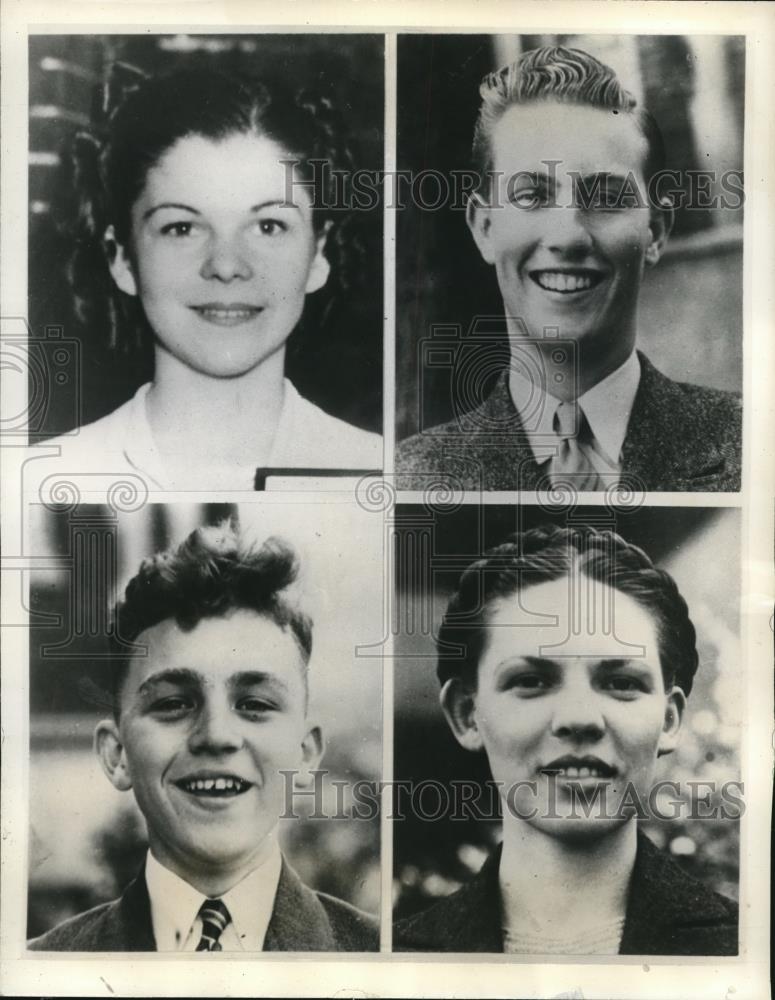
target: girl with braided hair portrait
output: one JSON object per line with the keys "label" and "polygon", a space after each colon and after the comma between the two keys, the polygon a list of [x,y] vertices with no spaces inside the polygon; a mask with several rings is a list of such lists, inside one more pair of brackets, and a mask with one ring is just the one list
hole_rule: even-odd
{"label": "girl with braided hair portrait", "polygon": [[304,397],[287,376],[288,341],[299,325],[309,295],[346,292],[357,267],[358,239],[343,182],[355,169],[348,136],[332,102],[273,75],[265,79],[219,66],[195,64],[145,78],[117,66],[105,91],[105,123],[99,135],[81,132],[72,141],[72,250],[68,267],[78,318],[93,330],[101,329],[120,358],[152,354],[152,373],[129,400],[100,419],[45,443],[59,447],[68,472],[138,473],[152,489],[261,489],[272,470],[360,473],[382,469],[381,437],[328,413]]}
{"label": "girl with braided hair portrait", "polygon": [[639,828],[652,798],[657,760],[676,750],[698,662],[695,628],[674,580],[639,548],[609,529],[551,524],[518,532],[467,567],[450,599],[437,638],[441,706],[455,740],[466,750],[484,755],[499,795],[504,838],[473,879],[429,907],[396,922],[393,945],[399,950],[531,954],[615,954],[716,955],[737,953],[737,906],[683,871]]}

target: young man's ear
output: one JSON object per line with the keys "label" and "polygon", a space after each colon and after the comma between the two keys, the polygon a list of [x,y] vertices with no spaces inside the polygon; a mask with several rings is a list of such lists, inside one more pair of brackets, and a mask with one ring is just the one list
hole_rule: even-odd
{"label": "young man's ear", "polygon": [[120,290],[131,296],[137,296],[138,292],[137,284],[132,263],[123,245],[117,241],[114,227],[110,224],[107,228],[103,238],[103,245],[112,278]]}
{"label": "young man's ear", "polygon": [[132,781],[125,753],[118,726],[114,719],[105,719],[98,724],[95,731],[94,744],[95,750],[105,773],[115,788],[121,791],[129,791],[132,787]]}
{"label": "young man's ear", "polygon": [[673,752],[677,745],[686,705],[686,696],[680,687],[674,686],[667,697],[662,733],[659,739],[657,750],[657,756],[662,756]]}
{"label": "young man's ear", "polygon": [[309,293],[316,291],[323,287],[328,279],[330,272],[330,264],[325,255],[325,248],[328,234],[333,222],[329,219],[324,225],[323,232],[316,239],[316,246],[315,255],[311,264],[305,291]]}
{"label": "young man's ear", "polygon": [[491,210],[479,194],[475,193],[469,197],[466,209],[466,221],[481,254],[486,263],[494,264],[494,257],[491,239]]}
{"label": "young man's ear", "polygon": [[651,241],[647,247],[645,257],[646,263],[652,266],[656,264],[661,257],[673,227],[675,213],[672,203],[664,198],[659,205],[650,206],[650,227]]}
{"label": "young man's ear", "polygon": [[294,783],[300,787],[310,787],[314,782],[314,772],[318,769],[325,749],[323,736],[320,726],[314,725],[306,733],[301,743],[302,757],[302,762]]}
{"label": "young man's ear", "polygon": [[440,702],[448,723],[454,735],[460,744],[467,750],[478,751],[484,747],[475,717],[476,701],[475,691],[458,678],[451,678],[443,685],[440,695]]}

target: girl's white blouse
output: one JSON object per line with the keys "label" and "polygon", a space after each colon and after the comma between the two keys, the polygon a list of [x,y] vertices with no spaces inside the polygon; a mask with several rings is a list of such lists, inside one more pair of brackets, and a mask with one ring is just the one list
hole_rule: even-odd
{"label": "girl's white blouse", "polygon": [[[154,442],[146,411],[146,397],[151,383],[140,386],[134,397],[103,418],[31,448],[25,466],[26,492],[29,500],[29,486],[34,480],[36,499],[69,503],[68,487],[72,485],[78,493],[102,492],[107,480],[125,480],[143,491],[196,489],[192,482],[176,483],[170,471],[166,469]],[[328,414],[301,396],[291,382],[286,379],[282,411],[269,458],[264,464],[265,468],[290,469],[372,471],[381,470],[383,465],[382,436],[362,430]],[[244,464],[218,472],[219,490],[253,491],[257,463],[246,454]],[[192,453],[196,455],[196,442],[192,442]]]}

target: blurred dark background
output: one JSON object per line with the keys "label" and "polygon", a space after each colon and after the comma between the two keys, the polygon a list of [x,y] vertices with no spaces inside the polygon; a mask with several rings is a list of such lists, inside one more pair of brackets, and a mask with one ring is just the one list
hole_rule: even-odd
{"label": "blurred dark background", "polygon": [[[60,337],[80,340],[81,377],[57,380],[34,435],[40,439],[98,419],[124,402],[153,374],[150,350],[126,363],[109,351],[106,330],[85,328],[76,321],[65,269],[70,246],[57,224],[61,213],[61,161],[72,134],[90,127],[93,111],[101,102],[101,85],[107,68],[115,59],[126,62],[149,74],[199,64],[255,73],[320,92],[334,98],[351,130],[358,169],[381,170],[383,165],[384,97],[384,45],[382,35],[333,34],[201,35],[32,35],[29,44],[30,115],[29,192],[29,320],[33,338],[45,339],[47,329],[58,328]],[[383,339],[382,210],[379,206],[356,212],[357,236],[364,249],[359,286],[345,294],[324,289],[307,297],[303,318],[289,341],[286,372],[302,394],[330,413],[366,429],[382,430],[382,345]]]}
{"label": "blurred dark background", "polygon": [[[732,509],[654,507],[614,513],[607,507],[579,507],[569,510],[494,505],[433,508],[403,504],[396,509],[396,560],[394,781],[475,782],[484,789],[476,806],[486,814],[490,802],[499,802],[484,755],[467,752],[454,740],[439,705],[434,637],[461,572],[485,550],[503,541],[510,533],[548,523],[571,527],[576,522],[611,529],[643,548],[656,563],[671,572],[688,604],[697,631],[700,662],[677,750],[660,761],[656,777],[673,781],[735,781],[740,779],[739,753],[742,687],[739,654],[739,511]],[[416,816],[405,799],[395,798],[394,812],[402,817],[393,823],[395,916],[404,916],[421,909],[460,886],[477,871],[500,836],[500,822],[463,815],[453,821],[446,815],[432,821]],[[644,820],[644,829],[688,871],[718,891],[737,898],[739,862],[739,823],[734,820]],[[428,811],[440,810],[437,794],[429,790],[423,802]]]}
{"label": "blurred dark background", "polygon": [[[484,75],[517,58],[524,51],[550,43],[582,48],[614,68],[624,84],[656,118],[665,136],[668,168],[685,172],[743,170],[745,39],[741,36],[496,35],[406,35],[398,36],[398,170],[437,171],[449,178],[453,171],[471,169],[471,142],[479,101],[478,87]],[[678,210],[673,236],[660,263],[648,271],[642,288],[639,323],[639,347],[670,378],[739,392],[742,384],[742,208]],[[435,325],[458,326],[464,338],[475,317],[503,317],[503,308],[493,268],[483,262],[466,225],[462,203],[459,208],[421,209],[408,196],[397,218],[396,309],[397,364],[396,440],[452,418],[453,366],[423,368],[421,343]],[[509,357],[505,337],[496,332],[491,350],[499,355],[498,336],[503,338],[504,357]],[[437,188],[428,181],[425,199],[437,198]],[[484,399],[497,373],[481,384]]]}

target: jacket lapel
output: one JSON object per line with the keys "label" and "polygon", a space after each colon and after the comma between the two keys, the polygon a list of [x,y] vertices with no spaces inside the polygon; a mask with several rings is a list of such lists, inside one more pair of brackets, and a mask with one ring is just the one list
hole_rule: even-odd
{"label": "jacket lapel", "polygon": [[679,385],[660,373],[642,353],[638,352],[641,365],[641,378],[629,422],[622,455],[623,474],[638,481],[632,486],[648,490],[684,490],[699,487],[714,489],[713,478],[724,468],[725,458],[716,441],[709,437],[708,429]]}
{"label": "jacket lapel", "polygon": [[[459,418],[461,434],[451,436],[448,442],[444,442],[444,466],[469,489],[502,490],[534,490],[541,477],[541,471],[533,456],[522,422],[512,400],[508,385],[508,371],[501,374],[488,398],[479,407]],[[457,464],[459,472],[454,472]]]}
{"label": "jacket lapel", "polygon": [[264,951],[335,951],[336,943],[327,913],[314,892],[304,885],[284,858],[272,915],[264,942]]}
{"label": "jacket lapel", "polygon": [[728,923],[729,917],[720,900],[703,885],[689,878],[639,830],[637,855],[630,884],[624,929],[619,954],[677,954],[676,938],[719,923]]}
{"label": "jacket lapel", "polygon": [[113,951],[156,951],[156,946],[153,933],[149,898],[143,871],[131,882],[114,907],[107,911],[101,933],[104,944],[100,950]]}
{"label": "jacket lapel", "polygon": [[399,950],[463,953],[473,952],[498,953],[504,951],[501,924],[501,908],[498,878],[501,850],[500,844],[492,853],[477,876],[455,893],[414,917],[406,919],[397,924],[394,943]]}

